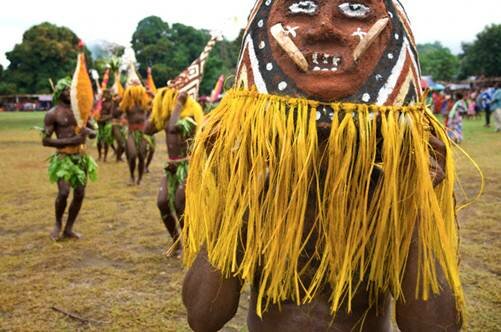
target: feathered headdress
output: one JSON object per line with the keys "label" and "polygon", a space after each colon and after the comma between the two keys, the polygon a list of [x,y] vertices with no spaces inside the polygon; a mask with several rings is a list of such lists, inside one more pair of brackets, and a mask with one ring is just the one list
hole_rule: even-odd
{"label": "feathered headdress", "polygon": [[157,90],[153,77],[152,72],[152,68],[150,67],[148,67],[147,72],[146,86],[151,92],[155,94],[157,91]]}
{"label": "feathered headdress", "polygon": [[[373,304],[379,295],[390,292],[399,301],[403,296],[402,282],[414,231],[419,234],[419,257],[416,268],[419,281],[415,294],[418,299],[426,300],[441,290],[438,268],[442,270],[460,309],[464,302],[458,270],[458,237],[453,196],[455,176],[452,148],[444,129],[421,100],[418,58],[408,19],[398,0],[381,0],[355,5],[330,1],[305,1],[289,5],[277,1],[257,0],[244,35],[235,88],[228,92],[218,107],[207,116],[205,125],[196,137],[187,184],[185,224],[183,238],[185,263],[190,265],[202,248],[206,248],[210,263],[226,276],[236,276],[255,285],[257,292],[257,313],[261,316],[269,304],[288,300],[300,304],[311,302],[325,285],[329,289],[332,313],[338,312],[344,302],[350,311],[352,298],[365,280]],[[432,134],[445,144],[445,180],[435,188],[430,173],[430,157],[438,157],[429,142]],[[330,128],[330,134],[326,136],[319,128]]]}
{"label": "feathered headdress", "polygon": [[71,102],[72,110],[79,128],[85,127],[93,109],[94,95],[91,80],[87,68],[83,42],[80,42],[79,46],[81,50],[78,55],[76,68],[71,85]]}

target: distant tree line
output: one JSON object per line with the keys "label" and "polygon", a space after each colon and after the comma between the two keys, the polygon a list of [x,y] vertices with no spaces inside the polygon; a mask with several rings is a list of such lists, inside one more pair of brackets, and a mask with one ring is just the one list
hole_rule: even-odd
{"label": "distant tree line", "polygon": [[[60,27],[46,22],[29,28],[24,34],[22,42],[14,47],[6,56],[10,63],[7,68],[0,67],[0,95],[12,94],[51,93],[49,78],[55,81],[66,76],[71,76],[75,68],[79,37],[67,27]],[[132,46],[136,54],[139,66],[139,72],[145,79],[147,67],[151,65],[156,85],[160,87],[165,86],[167,81],[175,77],[198,57],[211,37],[209,32],[205,30],[200,30],[178,23],[170,25],[159,17],[151,16],[140,21],[132,37]],[[204,78],[201,88],[201,95],[209,95],[221,73],[229,76],[233,74],[238,60],[241,38],[234,41],[221,40],[212,52],[206,64]],[[102,75],[111,58],[102,54],[99,58],[92,58],[90,51],[86,48],[88,67],[96,69]],[[122,56],[124,47],[116,47],[108,53],[114,56]],[[110,85],[114,82],[112,75]]]}
{"label": "distant tree line", "polygon": [[[24,33],[22,42],[6,55],[11,64],[6,68],[0,67],[0,95],[19,93],[50,93],[49,77],[55,80],[72,74],[76,63],[77,47],[79,39],[76,34],[66,27],[60,27],[47,22],[32,27]],[[166,82],[176,76],[198,57],[210,38],[210,33],[206,30],[201,30],[178,23],[170,25],[157,16],[150,16],[140,21],[132,37],[132,46],[139,64],[139,73],[145,78],[148,65],[151,66],[156,85],[160,87],[165,86]],[[434,79],[447,81],[465,78],[469,76],[501,76],[501,24],[486,26],[473,43],[462,44],[463,53],[457,56],[438,42],[418,45],[423,75],[431,75]],[[242,35],[234,41],[224,40],[218,43],[208,59],[201,88],[201,95],[209,95],[220,74],[224,74],[228,77],[233,75],[237,64]],[[90,68],[95,68],[102,74],[111,60],[106,57],[92,58],[90,51],[86,49]],[[116,56],[123,54],[123,47],[116,47],[110,52]]]}
{"label": "distant tree line", "polygon": [[448,81],[455,80],[463,80],[470,76],[475,76],[496,77],[501,76],[501,24],[494,24],[487,27],[477,35],[475,42],[462,44],[462,53],[457,56],[439,42],[418,45],[422,70],[423,75],[427,75],[432,76],[434,80]]}

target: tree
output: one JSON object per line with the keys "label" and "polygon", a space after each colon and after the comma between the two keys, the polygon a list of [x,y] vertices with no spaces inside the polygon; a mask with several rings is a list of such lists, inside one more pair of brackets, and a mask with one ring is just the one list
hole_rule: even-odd
{"label": "tree", "polygon": [[501,24],[494,24],[489,26],[488,26],[476,36],[476,40],[472,43],[465,43],[462,45],[463,53],[461,56],[461,62],[460,77],[465,78],[469,76],[479,76],[494,77],[501,76]]}
{"label": "tree", "polygon": [[[59,27],[50,23],[46,22],[31,28],[24,33],[22,43],[16,45],[12,51],[6,54],[7,58],[10,62],[8,69],[4,74],[8,82],[15,85],[18,93],[47,93],[51,92],[48,80],[50,77],[54,80],[67,76],[71,76],[76,65],[79,39],[76,34],[66,27]],[[89,61],[90,59],[90,52],[86,51]]]}
{"label": "tree", "polygon": [[[167,81],[176,77],[200,55],[210,38],[210,33],[205,30],[198,30],[192,27],[177,23],[170,25],[157,16],[150,16],[140,21],[132,38],[132,45],[139,63],[139,73],[145,78],[147,66],[151,66],[156,85],[160,87],[165,86]],[[201,88],[201,94],[210,94],[220,74],[228,75],[233,73],[237,64],[240,41],[231,42],[224,40],[219,42],[211,54],[205,66],[205,73]]]}
{"label": "tree", "polygon": [[431,43],[418,45],[418,50],[421,64],[422,74],[432,76],[434,80],[445,81],[450,81],[457,76],[459,68],[459,61],[457,56],[453,55],[449,49],[445,47],[439,42]]}

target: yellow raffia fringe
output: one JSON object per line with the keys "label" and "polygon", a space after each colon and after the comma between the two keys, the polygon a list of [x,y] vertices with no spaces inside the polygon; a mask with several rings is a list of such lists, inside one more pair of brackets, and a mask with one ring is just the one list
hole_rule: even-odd
{"label": "yellow raffia fringe", "polygon": [[[391,292],[396,299],[403,299],[402,281],[413,233],[416,227],[419,235],[418,273],[420,282],[415,295],[424,301],[441,291],[437,277],[437,264],[445,272],[445,276],[456,297],[458,309],[462,311],[464,301],[458,270],[458,236],[453,195],[455,175],[451,146],[444,129],[423,104],[411,107],[382,107],[359,104],[336,103],[330,104],[334,112],[330,137],[326,145],[319,144],[317,136],[316,111],[320,104],[310,100],[264,95],[251,91],[231,90],[218,107],[207,118],[204,126],[197,136],[191,161],[187,187],[187,201],[183,239],[185,264],[191,265],[203,246],[207,249],[210,262],[226,276],[238,276],[251,284],[259,270],[257,313],[261,316],[269,304],[293,299],[298,305],[311,301],[324,285],[329,284],[332,290],[331,308],[334,315],[344,302],[351,311],[351,301],[365,276],[373,303],[381,292]],[[446,179],[434,189],[430,173],[429,156],[432,152],[428,140],[431,131],[447,146]],[[313,231],[317,236],[315,262],[300,266],[299,261],[301,254],[304,262],[305,244]],[[313,191],[316,210],[315,229],[304,229],[308,198]],[[377,167],[385,174],[374,186],[373,196],[368,195],[372,175]],[[309,270],[308,282],[304,274]]]}
{"label": "yellow raffia fringe", "polygon": [[[153,101],[153,106],[150,120],[158,130],[164,129],[168,120],[173,112],[177,102],[177,98],[179,93],[178,90],[171,88],[163,88],[158,90]],[[184,108],[181,113],[181,118],[192,117],[198,125],[197,128],[199,128],[203,121],[204,115],[202,107],[196,100],[191,97],[188,97]]]}
{"label": "yellow raffia fringe", "polygon": [[146,110],[150,107],[151,99],[147,93],[145,88],[140,85],[134,85],[126,88],[124,93],[123,98],[120,104],[120,109],[122,112],[126,112],[130,110],[135,107],[139,107],[144,110]]}

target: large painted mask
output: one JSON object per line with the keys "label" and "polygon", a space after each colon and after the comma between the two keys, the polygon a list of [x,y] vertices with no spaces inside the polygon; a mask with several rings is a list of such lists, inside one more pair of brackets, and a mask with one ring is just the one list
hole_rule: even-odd
{"label": "large painted mask", "polygon": [[341,101],[381,105],[407,105],[421,98],[420,73],[417,54],[414,40],[405,11],[398,0],[258,0],[251,13],[245,33],[237,74],[237,86],[249,89],[255,86],[258,92],[276,95],[284,95],[318,100],[324,102]]}

